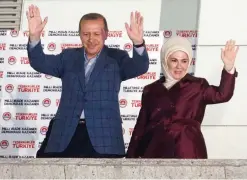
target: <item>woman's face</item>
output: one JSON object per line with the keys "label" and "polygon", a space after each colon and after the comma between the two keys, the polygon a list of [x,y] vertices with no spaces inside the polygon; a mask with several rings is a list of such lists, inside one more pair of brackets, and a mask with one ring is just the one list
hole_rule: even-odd
{"label": "woman's face", "polygon": [[183,78],[186,74],[189,67],[189,59],[188,54],[182,51],[177,51],[175,52],[174,52],[168,57],[167,62],[168,69],[170,74],[174,79],[179,80]]}

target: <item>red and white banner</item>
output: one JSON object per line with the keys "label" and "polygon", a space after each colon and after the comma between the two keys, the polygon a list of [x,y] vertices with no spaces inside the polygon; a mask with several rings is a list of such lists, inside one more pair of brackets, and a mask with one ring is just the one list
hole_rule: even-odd
{"label": "red and white banner", "polygon": [[[30,67],[26,49],[28,38],[28,32],[8,31],[0,30],[0,97],[1,103],[0,116],[0,157],[27,157],[31,158],[35,156],[38,149],[45,136],[49,122],[55,114],[60,101],[61,90],[62,88],[60,79],[43,74],[37,72]],[[150,59],[150,67],[147,73],[136,78],[126,81],[122,83],[119,98],[119,102],[123,124],[123,134],[125,142],[127,148],[141,105],[141,94],[144,86],[153,82],[160,78],[161,67],[160,62],[160,50],[163,43],[172,36],[181,36],[186,37],[192,42],[194,51],[197,49],[195,44],[198,32],[193,30],[189,31],[181,30],[172,31],[166,30],[164,31],[145,31],[144,35]],[[50,30],[42,32],[42,43],[45,53],[50,54],[59,54],[64,48],[81,47],[80,39],[77,31],[56,31]],[[132,57],[132,45],[125,31],[117,30],[115,31],[110,31],[106,43],[109,47],[123,49],[127,51]],[[195,57],[190,68],[190,73],[194,74]]]}

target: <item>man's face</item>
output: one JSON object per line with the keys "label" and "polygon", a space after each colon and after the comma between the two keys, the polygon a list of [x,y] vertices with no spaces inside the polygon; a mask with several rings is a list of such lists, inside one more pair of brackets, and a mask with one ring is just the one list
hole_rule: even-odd
{"label": "man's face", "polygon": [[83,45],[85,49],[87,55],[89,59],[95,57],[100,51],[103,47],[106,39],[107,37],[107,33],[109,33],[105,31],[105,27],[103,19],[99,19],[101,18],[94,20],[84,20],[81,22],[81,26],[80,37]]}

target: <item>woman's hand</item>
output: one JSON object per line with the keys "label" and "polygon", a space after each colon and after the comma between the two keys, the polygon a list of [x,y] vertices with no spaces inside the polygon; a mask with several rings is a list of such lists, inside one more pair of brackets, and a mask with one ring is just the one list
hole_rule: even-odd
{"label": "woman's hand", "polygon": [[224,64],[224,67],[226,71],[230,72],[234,67],[236,56],[238,52],[239,48],[240,47],[235,45],[235,41],[234,40],[230,40],[228,41],[227,41],[224,49],[221,49],[221,58]]}

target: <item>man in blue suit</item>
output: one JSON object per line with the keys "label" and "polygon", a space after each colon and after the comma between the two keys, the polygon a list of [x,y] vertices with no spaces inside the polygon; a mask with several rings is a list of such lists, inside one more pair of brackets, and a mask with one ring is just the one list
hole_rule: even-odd
{"label": "man in blue suit", "polygon": [[47,22],[47,17],[42,22],[39,10],[36,6],[31,5],[27,13],[29,29],[28,55],[31,67],[39,72],[53,76],[61,79],[62,83],[62,92],[59,106],[55,117],[51,120],[46,137],[37,153],[37,157],[79,157],[88,158],[93,157],[112,158],[125,156],[125,150],[122,129],[122,123],[119,106],[118,98],[121,82],[141,75],[147,72],[149,67],[149,59],[143,38],[143,18],[139,12],[131,13],[130,25],[125,24],[128,35],[133,43],[133,58],[130,58],[127,52],[122,50],[109,48],[104,44],[108,33],[108,28],[106,19],[101,15],[97,13],[90,13],[83,16],[79,23],[79,32],[83,47],[79,48],[66,49],[57,55],[46,55],[43,51],[40,40],[41,33]]}

